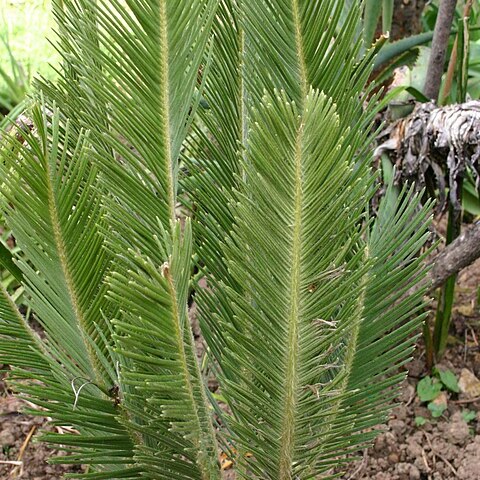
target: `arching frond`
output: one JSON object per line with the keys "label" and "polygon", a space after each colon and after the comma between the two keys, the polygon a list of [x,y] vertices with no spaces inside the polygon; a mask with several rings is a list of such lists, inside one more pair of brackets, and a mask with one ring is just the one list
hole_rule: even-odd
{"label": "arching frond", "polygon": [[[245,166],[247,181],[238,210],[232,243],[225,248],[228,266],[237,282],[245,288],[245,292],[226,291],[235,313],[234,324],[221,323],[219,329],[224,328],[227,345],[222,367],[224,371],[236,370],[236,375],[227,375],[222,386],[234,413],[233,425],[241,452],[252,452],[254,460],[239,459],[256,477],[278,479],[296,478],[305,468],[305,459],[321,446],[322,429],[312,430],[319,417],[325,418],[333,414],[342,398],[338,393],[347,378],[345,368],[352,346],[345,340],[361,319],[359,310],[364,288],[362,280],[368,269],[363,252],[355,249],[359,239],[358,223],[361,218],[369,185],[368,179],[350,184],[348,162],[342,160],[341,138],[338,116],[330,99],[311,90],[302,115],[283,93],[272,99],[267,97],[255,115]],[[321,248],[328,242],[329,249]]]}
{"label": "arching frond", "polygon": [[137,442],[135,460],[145,478],[218,478],[218,471],[216,444],[203,382],[199,369],[186,309],[192,259],[190,235],[187,230],[182,234],[176,220],[178,165],[181,148],[196,108],[195,92],[213,17],[216,11],[216,0],[142,2],[137,0],[64,2],[57,14],[65,31],[65,61],[79,81],[71,87],[65,74],[61,96],[66,101],[78,88],[81,111],[86,112],[91,101],[105,108],[96,108],[91,118],[82,113],[79,117],[103,146],[96,141],[91,151],[102,173],[103,204],[107,213],[104,234],[115,264],[109,282],[110,298],[122,311],[113,320],[116,348],[119,359],[120,391],[127,414],[123,420]]}
{"label": "arching frond", "polygon": [[[420,207],[420,196],[413,194],[413,189],[404,189],[392,205],[387,200],[390,196],[388,190],[369,233],[366,236],[364,247],[372,266],[364,280],[365,288],[362,305],[363,312],[354,337],[350,340],[354,344],[347,381],[344,385],[344,395],[337,412],[330,420],[329,430],[317,455],[311,457],[308,472],[312,473],[322,468],[327,468],[337,460],[339,449],[354,453],[374,439],[378,432],[373,426],[385,422],[392,401],[398,393],[398,387],[405,377],[402,367],[409,360],[412,353],[421,321],[425,315],[424,289],[417,289],[411,294],[412,285],[425,275],[423,260],[428,252],[418,255],[429,234],[428,230],[430,206]],[[342,430],[350,432],[343,437],[338,435]]]}
{"label": "arching frond", "polygon": [[[87,136],[82,133],[78,142],[72,144],[68,122],[64,123],[58,110],[37,107],[32,112],[33,126],[15,129],[2,141],[2,189],[6,219],[27,261],[20,261],[30,306],[46,332],[46,340],[40,340],[30,329],[6,294],[2,291],[1,302],[0,356],[13,366],[13,379],[22,379],[20,390],[29,395],[32,402],[45,408],[54,421],[63,425],[69,424],[82,435],[46,434],[46,441],[67,446],[79,463],[97,463],[97,456],[102,451],[104,468],[112,472],[120,468],[128,474],[126,478],[136,478],[136,473],[127,466],[132,460],[133,446],[129,435],[117,418],[119,411],[109,393],[116,378],[107,338],[99,333],[106,329],[103,316],[113,311],[104,295],[103,278],[110,262],[97,227],[102,223],[100,199],[94,188],[98,172],[87,159]],[[97,441],[97,449],[91,446]]]}
{"label": "arching frond", "polygon": [[[424,317],[426,304],[423,299],[425,289],[411,289],[416,282],[426,274],[423,261],[428,253],[419,254],[429,235],[428,228],[431,205],[420,206],[420,196],[413,194],[413,189],[408,190],[404,189],[393,206],[393,210],[389,210],[387,200],[382,200],[379,211],[366,244],[373,266],[366,282],[363,317],[359,330],[348,386],[349,393],[344,402],[345,419],[349,418],[351,427],[357,431],[358,435],[351,435],[352,445],[359,441],[365,442],[369,436],[364,430],[377,424],[388,409],[388,403],[396,394],[396,389],[405,376],[401,369],[412,354],[420,322]],[[355,419],[348,414],[353,412]],[[374,437],[375,433],[371,431],[370,436]]]}

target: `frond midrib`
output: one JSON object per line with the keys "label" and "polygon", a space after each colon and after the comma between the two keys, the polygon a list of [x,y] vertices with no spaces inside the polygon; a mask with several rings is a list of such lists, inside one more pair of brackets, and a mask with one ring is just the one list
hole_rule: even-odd
{"label": "frond midrib", "polygon": [[55,172],[52,171],[49,152],[45,150],[45,158],[46,178],[48,205],[49,216],[50,216],[55,245],[65,282],[73,312],[78,322],[78,327],[88,358],[89,365],[92,372],[98,385],[103,385],[102,375],[99,370],[96,359],[96,353],[86,337],[88,330],[88,325],[85,317],[86,313],[81,310],[69,262],[58,211],[57,202],[53,180]]}
{"label": "frond midrib", "polygon": [[240,112],[239,129],[240,149],[242,147],[244,163],[246,160],[246,149],[248,134],[247,98],[247,88],[245,78],[245,47],[246,49],[245,40],[245,32],[242,26],[240,27],[239,38],[240,47],[239,52],[239,80],[238,111]]}
{"label": "frond midrib", "polygon": [[161,128],[164,139],[165,151],[165,168],[168,208],[173,228],[175,220],[175,197],[172,158],[171,143],[170,120],[170,96],[169,47],[167,13],[167,0],[160,0],[159,7],[159,23],[161,43],[161,49],[159,63],[164,81],[160,83],[160,104],[163,109],[163,115],[160,115]]}
{"label": "frond midrib", "polygon": [[[197,403],[195,396],[191,375],[187,361],[187,353],[185,347],[185,336],[188,340],[189,344],[187,345],[191,351],[195,351],[192,342],[193,342],[191,330],[189,329],[188,335],[183,335],[181,327],[181,314],[178,308],[178,299],[175,285],[168,262],[162,268],[162,272],[167,282],[169,293],[172,299],[172,314],[174,318],[175,332],[183,373],[188,394],[194,412],[194,416],[198,435],[194,435],[194,439],[197,456],[197,462],[201,470],[202,480],[210,480],[215,477],[212,474],[212,465],[209,465],[208,459],[208,455],[197,455],[201,452],[205,453],[205,446],[202,437],[203,428]],[[211,446],[216,446],[216,441],[211,422],[208,423],[209,430],[208,435]],[[197,359],[194,357],[195,372],[197,379],[201,379],[202,377]],[[201,388],[202,399],[202,405],[207,406],[207,400],[203,388]],[[189,324],[184,327],[189,328]]]}
{"label": "frond midrib", "polygon": [[303,147],[303,122],[298,129],[295,147],[295,171],[294,216],[292,240],[292,249],[291,262],[292,260],[290,291],[290,310],[288,320],[286,366],[286,377],[285,382],[286,390],[284,401],[285,401],[281,434],[282,443],[280,455],[279,474],[279,480],[291,480],[295,445],[295,430],[298,396],[297,392],[298,388],[299,324],[301,316],[301,281],[302,237],[303,177],[302,167]]}
{"label": "frond midrib", "polygon": [[299,6],[298,0],[292,0],[292,7],[293,17],[295,32],[295,40],[297,53],[298,57],[300,73],[300,77],[301,99],[303,103],[308,95],[309,84],[308,83],[308,71],[304,51],[302,30]]}
{"label": "frond midrib", "polygon": [[[292,239],[290,298],[290,310],[288,320],[286,364],[286,371],[283,421],[281,429],[281,446],[279,462],[279,480],[292,480],[292,469],[296,443],[295,438],[295,432],[298,397],[298,385],[299,325],[301,310],[301,292],[300,288],[301,282],[302,239],[303,175],[302,163],[303,157],[303,139],[304,127],[303,120],[298,127],[295,145],[294,172],[295,177],[294,194],[294,213]],[[301,96],[302,107],[304,105],[308,94],[308,85],[307,68],[305,60],[300,16],[298,0],[292,0],[292,9],[295,32],[295,41],[299,65]]]}

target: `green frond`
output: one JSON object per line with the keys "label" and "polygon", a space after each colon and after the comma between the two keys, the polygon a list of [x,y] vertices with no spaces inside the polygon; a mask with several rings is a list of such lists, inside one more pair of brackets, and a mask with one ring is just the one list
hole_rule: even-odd
{"label": "green frond", "polygon": [[[198,219],[199,252],[209,277],[209,285],[221,291],[224,286],[240,291],[244,287],[232,278],[224,260],[226,256],[222,244],[231,234],[236,203],[244,200],[237,197],[234,190],[245,178],[239,167],[242,158],[250,148],[246,142],[248,134],[241,135],[252,128],[249,110],[259,102],[265,88],[271,92],[277,87],[285,90],[287,98],[294,99],[300,111],[310,86],[331,94],[336,107],[340,124],[338,131],[344,137],[342,159],[352,166],[350,183],[354,183],[360,178],[370,178],[370,183],[374,181],[369,172],[369,158],[366,152],[372,134],[371,124],[376,108],[374,95],[367,103],[367,112],[362,112],[362,103],[366,96],[363,91],[372,59],[368,56],[358,64],[356,60],[358,52],[354,41],[359,20],[357,7],[352,8],[346,18],[340,18],[345,10],[342,2],[300,2],[280,2],[266,1],[240,2],[232,11],[238,18],[240,30],[235,37],[235,29],[230,26],[230,41],[224,40],[228,46],[239,45],[238,38],[242,38],[243,54],[240,58],[230,55],[228,60],[218,53],[223,65],[239,63],[243,70],[243,93],[238,90],[235,98],[241,98],[245,112],[240,112],[244,125],[242,130],[225,115],[216,111],[211,117],[224,119],[218,126],[209,121],[209,110],[201,117],[206,128],[192,155],[201,167],[194,170],[193,192],[195,215]],[[200,311],[205,311],[203,332],[209,347],[217,358],[222,355],[225,335],[218,320],[222,318],[236,324],[229,298],[215,298],[198,291]],[[237,140],[236,158],[230,164],[224,160],[227,156],[223,154],[230,142],[226,136]],[[224,100],[219,110],[228,110]],[[345,22],[345,28],[339,28],[341,21]],[[231,174],[235,183],[228,182]],[[222,285],[216,285],[221,278]]]}
{"label": "green frond", "polygon": [[[239,13],[245,33],[245,70],[248,136],[239,136],[235,123],[226,118],[219,127],[204,120],[205,131],[192,153],[202,168],[192,170],[204,196],[193,194],[201,234],[199,248],[211,291],[197,292],[203,331],[209,350],[219,367],[220,385],[234,414],[229,421],[238,451],[239,474],[247,478],[311,478],[327,473],[336,458],[372,438],[361,430],[381,422],[391,394],[386,388],[398,384],[401,376],[392,373],[410,356],[412,341],[405,338],[418,327],[418,318],[405,323],[408,311],[418,312],[419,296],[409,298],[399,310],[393,309],[396,300],[387,299],[382,310],[372,310],[378,303],[377,270],[396,272],[395,281],[388,285],[405,285],[418,275],[421,261],[412,259],[425,238],[425,210],[413,223],[413,230],[404,226],[414,210],[402,216],[392,230],[406,245],[381,243],[383,257],[377,258],[377,244],[364,244],[369,227],[364,218],[375,179],[368,168],[372,121],[377,108],[375,95],[366,103],[367,94],[363,90],[373,64],[370,54],[358,62],[360,5],[355,5],[347,17],[343,17],[343,2],[243,2]],[[383,388],[368,390],[376,396],[371,411],[358,396],[357,383],[365,390],[369,376],[360,374],[359,361],[372,350],[382,358],[369,373]],[[238,141],[237,164],[217,161],[215,155],[228,145],[227,133]],[[371,335],[377,340],[387,338],[363,349],[358,345]],[[223,181],[232,173],[237,184],[223,188]],[[264,88],[271,93],[258,107]],[[233,33],[229,45],[235,45]],[[310,91],[311,86],[324,92]]]}
{"label": "green frond", "polygon": [[116,330],[115,341],[122,360],[120,366],[124,407],[129,414],[129,427],[140,437],[135,457],[138,464],[143,465],[145,478],[160,479],[182,478],[189,479],[219,478],[216,444],[206,397],[205,388],[198,363],[187,311],[187,297],[191,268],[191,228],[188,221],[182,235],[180,223],[176,223],[174,240],[170,242],[167,232],[158,247],[166,252],[166,262],[160,266],[132,251],[123,259],[128,277],[120,273],[113,273],[110,296],[122,307],[122,316],[115,323]]}
{"label": "green frond", "polygon": [[[115,257],[115,271],[112,275],[110,298],[123,309],[114,325],[120,361],[121,381],[120,387],[128,414],[127,425],[137,440],[136,463],[142,467],[142,475],[151,478],[215,478],[218,473],[216,445],[186,311],[191,259],[190,238],[185,239],[186,248],[182,248],[178,226],[174,237],[169,232],[171,220],[175,217],[178,159],[191,117],[199,66],[202,60],[215,8],[215,1],[171,2],[160,0],[155,2],[97,2],[94,9],[97,41],[89,43],[82,34],[73,48],[84,48],[80,55],[99,59],[102,69],[88,62],[74,65],[96,98],[108,106],[108,126],[94,119],[90,126],[116,153],[115,157],[95,154],[103,172],[104,188],[114,194],[104,201],[108,216],[108,244]],[[89,7],[90,2],[76,2],[64,6],[64,22],[70,32],[75,32],[85,21],[81,15],[82,7]],[[175,273],[175,279],[160,281],[161,267],[170,257],[183,268]],[[175,398],[175,389],[167,389],[165,396],[158,395],[159,379],[173,378],[178,372],[174,385],[179,391]],[[153,338],[151,327],[159,322],[162,327]],[[156,302],[167,302],[163,310]],[[159,350],[157,341],[166,348]],[[185,452],[178,456],[178,448]]]}
{"label": "green frond", "polygon": [[355,423],[359,431],[375,425],[384,413],[386,402],[395,395],[396,391],[388,387],[396,386],[404,379],[405,373],[396,373],[408,360],[412,353],[421,321],[425,315],[424,311],[427,304],[423,299],[426,289],[416,289],[411,293],[412,287],[427,274],[423,263],[429,251],[419,254],[429,235],[428,228],[431,205],[420,206],[420,197],[413,194],[413,189],[408,190],[404,189],[399,196],[393,216],[387,209],[387,201],[383,200],[367,243],[367,250],[374,263],[366,285],[363,317],[357,338],[357,345],[350,375],[348,389],[350,393],[345,404],[346,411],[353,410],[357,416]]}
{"label": "green frond", "polygon": [[[340,449],[353,453],[371,442],[379,432],[371,428],[385,421],[398,387],[405,377],[401,369],[411,357],[426,304],[422,299],[425,289],[418,289],[411,293],[412,286],[426,275],[423,261],[428,252],[418,255],[429,234],[428,230],[430,206],[420,207],[420,197],[405,189],[392,206],[388,203],[389,191],[382,202],[364,247],[371,264],[370,271],[364,279],[365,290],[358,308],[361,309],[360,321],[352,333],[352,354],[349,359],[347,380],[342,387],[342,401],[334,415],[329,418],[329,427],[319,452],[311,460],[307,473],[313,474],[320,469],[333,465]],[[350,432],[342,437],[338,432]]]}
{"label": "green frond", "polygon": [[[186,309],[192,261],[190,234],[186,230],[182,238],[179,225],[175,226],[178,174],[180,152],[199,100],[196,91],[211,25],[218,0],[144,1],[83,1],[66,1],[56,10],[64,32],[64,63],[69,67],[60,84],[60,92],[46,90],[51,99],[57,95],[69,104],[71,95],[78,91],[80,125],[88,127],[95,142],[90,151],[101,172],[101,188],[106,222],[101,228],[115,263],[109,282],[111,301],[122,310],[113,318],[115,349],[119,364],[119,388],[126,415],[122,420],[131,433],[136,444],[135,460],[145,478],[218,478],[216,443],[204,385],[199,369]],[[179,373],[163,395],[158,380],[171,378]],[[106,109],[97,108],[88,116],[89,104],[97,102]],[[171,270],[173,278],[161,276]],[[72,76],[79,81],[67,83]],[[157,341],[167,350],[159,349]],[[176,265],[167,269],[166,263]]]}
{"label": "green frond", "polygon": [[87,137],[83,134],[77,144],[72,144],[69,135],[69,123],[62,123],[58,109],[50,111],[45,107],[35,107],[32,111],[32,132],[26,125],[13,131],[5,139],[2,151],[3,204],[8,225],[15,233],[16,240],[29,262],[23,261],[19,262],[24,275],[31,306],[42,324],[51,342],[67,357],[72,357],[68,364],[74,366],[76,375],[81,375],[104,386],[106,381],[90,345],[90,339],[96,339],[96,325],[103,323],[101,311],[109,306],[104,300],[102,284],[109,262],[98,227],[101,222],[101,207],[100,198],[93,189],[97,176],[97,170],[91,166],[86,156]]}
{"label": "green frond", "polygon": [[103,315],[113,311],[104,295],[103,278],[110,262],[97,227],[102,223],[100,200],[94,188],[98,171],[88,162],[87,149],[88,136],[82,134],[72,145],[68,122],[64,123],[58,108],[51,111],[43,106],[32,109],[33,126],[13,129],[3,140],[1,154],[3,207],[9,227],[14,231],[17,243],[28,260],[19,261],[26,287],[28,301],[45,332],[46,338],[41,340],[30,328],[3,290],[0,299],[0,358],[12,365],[11,384],[44,410],[32,410],[33,414],[52,417],[53,424],[70,425],[81,433],[61,435],[45,434],[45,441],[59,445],[74,455],[70,458],[82,464],[97,463],[96,457],[101,450],[103,457],[102,468],[113,472],[132,462],[133,445],[129,435],[118,419],[119,411],[108,391],[114,386],[112,375],[114,368],[108,349],[108,332]]}
{"label": "green frond", "polygon": [[[362,249],[356,249],[362,232],[359,228],[370,184],[369,178],[351,182],[349,161],[343,155],[341,124],[333,103],[322,94],[312,90],[306,100],[303,114],[280,92],[274,99],[267,97],[253,118],[245,165],[247,182],[242,191],[232,240],[224,249],[231,276],[244,288],[243,292],[230,289],[219,281],[218,286],[226,291],[235,318],[212,318],[227,345],[219,359],[223,373],[222,392],[227,397],[234,416],[231,422],[244,470],[253,472],[256,478],[289,479],[302,474],[310,458],[320,449],[325,433],[318,425],[320,419],[334,414],[342,399],[338,392],[349,377],[344,368],[352,348],[345,340],[360,321],[359,304],[364,287],[362,280],[369,268]],[[214,291],[217,302],[223,302],[222,293]],[[254,454],[251,460],[241,456],[247,452]]]}

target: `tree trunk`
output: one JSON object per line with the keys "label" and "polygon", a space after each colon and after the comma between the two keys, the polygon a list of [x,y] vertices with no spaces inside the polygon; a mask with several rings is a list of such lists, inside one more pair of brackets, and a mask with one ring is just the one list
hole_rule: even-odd
{"label": "tree trunk", "polygon": [[461,191],[459,187],[468,166],[475,179],[477,190],[480,190],[480,101],[475,100],[460,104],[455,104],[437,108],[433,102],[417,104],[412,114],[393,123],[379,136],[381,142],[375,152],[376,158],[386,152],[396,167],[395,181],[400,184],[414,182],[418,190],[425,188],[432,198],[438,190],[438,210],[443,211],[447,204],[447,191],[451,206],[456,210],[461,211]]}
{"label": "tree trunk", "polygon": [[[433,103],[417,104],[412,114],[393,123],[379,136],[381,142],[374,153],[378,157],[386,152],[396,167],[395,181],[399,184],[414,182],[418,191],[425,187],[430,198],[438,193],[437,210],[442,211],[447,204],[447,194],[453,209],[461,211],[460,184],[468,165],[475,179],[477,190],[480,190],[480,101],[470,101],[465,103],[438,107]],[[430,290],[439,287],[452,275],[457,273],[480,257],[480,222],[476,222],[428,263],[432,268],[429,274]]]}

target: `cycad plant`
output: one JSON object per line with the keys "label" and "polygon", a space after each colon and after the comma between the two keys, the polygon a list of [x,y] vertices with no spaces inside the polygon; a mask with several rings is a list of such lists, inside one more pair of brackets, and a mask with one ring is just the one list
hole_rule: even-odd
{"label": "cycad plant", "polygon": [[[422,290],[408,296],[413,283],[422,278],[422,258],[417,255],[425,241],[429,213],[408,190],[403,191],[397,205],[383,203],[375,219],[368,216],[368,203],[375,190],[376,177],[369,169],[371,126],[378,102],[365,88],[373,60],[372,54],[360,57],[360,0],[345,14],[342,0],[58,0],[55,7],[63,65],[58,83],[39,82],[29,124],[19,125],[3,138],[1,173],[4,212],[23,254],[19,261],[30,307],[43,328],[41,336],[34,332],[3,289],[0,298],[0,362],[11,364],[11,387],[41,408],[32,411],[71,428],[67,434],[45,433],[43,440],[70,453],[57,461],[86,465],[86,472],[73,478],[106,479],[221,479],[220,451],[232,458],[237,478],[285,480],[333,477],[332,469],[374,437],[371,427],[383,421],[404,373],[399,370],[411,354],[422,308]],[[222,409],[208,389],[194,343],[187,304],[192,287],[196,292],[208,371],[216,377],[227,406]],[[197,287],[199,277],[207,278],[208,289]]]}

